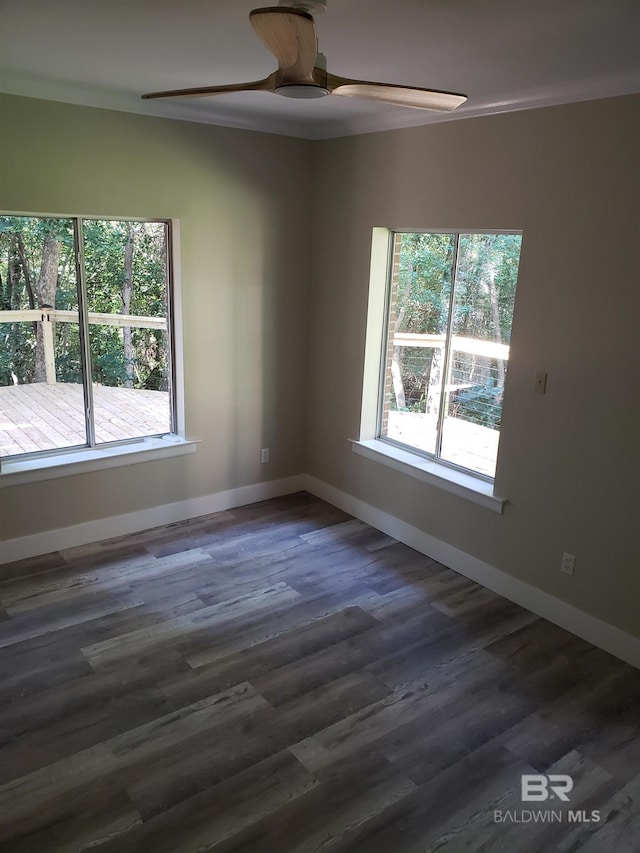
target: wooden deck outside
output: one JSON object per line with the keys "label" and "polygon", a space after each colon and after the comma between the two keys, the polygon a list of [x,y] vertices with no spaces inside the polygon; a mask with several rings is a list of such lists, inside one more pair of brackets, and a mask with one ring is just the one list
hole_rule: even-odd
{"label": "wooden deck outside", "polygon": [[[21,385],[0,387],[0,455],[4,456],[37,451],[84,445],[86,441],[85,434],[83,391],[81,384],[63,383],[34,383]],[[94,385],[93,390],[97,442],[102,443],[167,432],[170,428],[169,392],[142,390]]]}
{"label": "wooden deck outside", "polygon": [[[499,436],[499,431],[471,423],[460,418],[446,417],[442,450],[442,458],[452,463],[469,468],[487,476],[493,477],[495,473]],[[437,415],[409,412],[389,412],[388,437],[432,453],[435,446],[437,422]]]}

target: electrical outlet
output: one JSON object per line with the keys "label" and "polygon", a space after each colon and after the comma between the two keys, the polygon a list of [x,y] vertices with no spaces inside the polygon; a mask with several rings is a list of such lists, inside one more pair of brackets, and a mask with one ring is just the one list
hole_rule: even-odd
{"label": "electrical outlet", "polygon": [[270,458],[270,449],[268,448],[262,448],[260,454],[260,460],[262,464],[269,462]]}
{"label": "electrical outlet", "polygon": [[573,575],[574,571],[575,563],[575,556],[564,551],[562,558],[561,567],[561,571],[569,575]]}

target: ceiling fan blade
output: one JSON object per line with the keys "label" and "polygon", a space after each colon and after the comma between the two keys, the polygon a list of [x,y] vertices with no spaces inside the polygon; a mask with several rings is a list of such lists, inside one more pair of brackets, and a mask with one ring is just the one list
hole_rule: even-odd
{"label": "ceiling fan blade", "polygon": [[152,99],[173,97],[190,98],[199,98],[234,92],[249,91],[274,91],[276,86],[276,71],[266,78],[256,81],[244,83],[174,90],[150,93],[142,95],[142,99]]}
{"label": "ceiling fan blade", "polygon": [[460,94],[414,87],[354,80],[327,74],[327,85],[332,94],[348,97],[355,97],[383,102],[395,105],[427,110],[444,111],[453,111],[467,100],[467,96]]}
{"label": "ceiling fan blade", "polygon": [[317,54],[317,37],[313,17],[303,10],[279,6],[253,10],[250,14],[250,20],[256,33],[279,62],[279,81],[284,83],[313,82],[312,74]]}

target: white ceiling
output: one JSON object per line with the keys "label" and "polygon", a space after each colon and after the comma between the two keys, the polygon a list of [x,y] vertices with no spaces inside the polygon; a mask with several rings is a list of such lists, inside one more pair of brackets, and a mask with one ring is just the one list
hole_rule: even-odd
{"label": "white ceiling", "polygon": [[143,92],[247,81],[267,76],[277,64],[255,35],[247,19],[251,8],[278,4],[275,0],[133,0],[0,0],[0,91],[81,104],[312,138],[324,138],[635,92],[640,92],[640,0],[328,0],[328,10],[316,17],[320,49],[328,56],[328,69],[334,74],[368,80],[419,86],[466,93],[470,100],[451,116],[347,98],[330,97],[312,101],[295,101],[270,93],[242,93],[195,100],[141,101]]}

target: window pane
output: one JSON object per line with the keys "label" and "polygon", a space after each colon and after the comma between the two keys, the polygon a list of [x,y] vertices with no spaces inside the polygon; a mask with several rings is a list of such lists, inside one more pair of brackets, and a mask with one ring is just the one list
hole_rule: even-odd
{"label": "window pane", "polygon": [[171,432],[170,375],[167,318],[168,291],[167,278],[167,227],[166,223],[102,220],[83,220],[87,295],[96,441],[100,443]]}
{"label": "window pane", "polygon": [[0,286],[1,292],[0,321],[0,455],[10,455],[83,445],[86,441],[73,224],[71,219],[6,216],[0,217]]}
{"label": "window pane", "polygon": [[441,458],[491,477],[495,474],[503,394],[508,361],[512,319],[522,235],[504,234],[472,234],[460,236],[456,272],[453,304],[451,350],[446,380]]}
{"label": "window pane", "polygon": [[436,431],[441,394],[445,338],[448,319],[451,284],[451,275],[455,246],[455,234],[400,233],[395,235],[391,287],[381,435],[429,453],[436,453]]}

